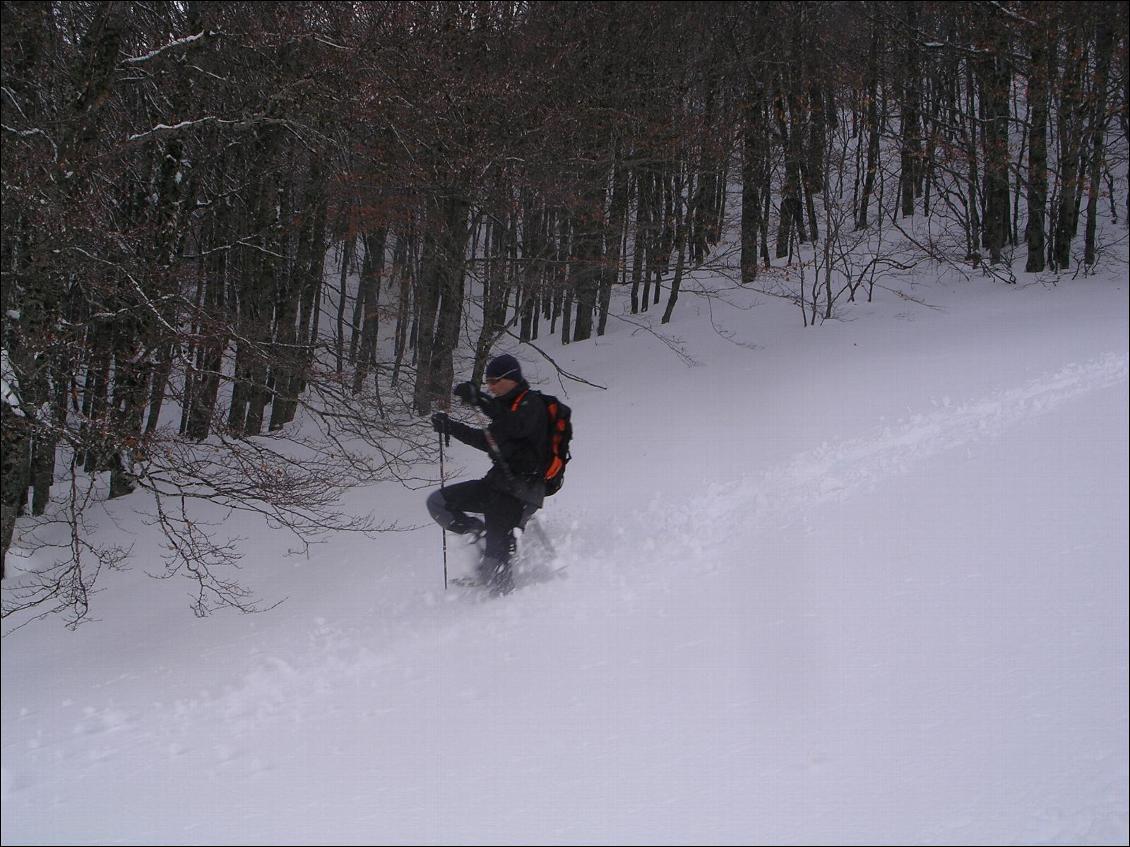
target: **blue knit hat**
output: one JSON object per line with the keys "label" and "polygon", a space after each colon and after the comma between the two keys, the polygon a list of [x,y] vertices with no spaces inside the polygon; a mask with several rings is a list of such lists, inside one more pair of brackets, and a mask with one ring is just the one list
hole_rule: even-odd
{"label": "blue knit hat", "polygon": [[508,354],[503,354],[491,360],[486,367],[485,375],[486,379],[498,379],[505,378],[520,382],[523,378],[520,365],[516,358]]}

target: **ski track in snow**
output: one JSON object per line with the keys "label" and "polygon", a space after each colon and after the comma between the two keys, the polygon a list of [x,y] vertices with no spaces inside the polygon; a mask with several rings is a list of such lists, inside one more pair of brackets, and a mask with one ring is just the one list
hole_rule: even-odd
{"label": "ski track in snow", "polygon": [[[739,535],[744,538],[787,527],[811,516],[813,508],[848,499],[932,457],[981,440],[1000,437],[1010,426],[1050,411],[1092,391],[1106,389],[1127,381],[1130,364],[1125,353],[1108,353],[1100,357],[1035,377],[1020,387],[1000,391],[973,401],[955,402],[948,397],[935,402],[936,409],[887,425],[861,437],[825,444],[763,474],[761,478],[712,485],[678,502],[657,496],[637,516],[638,523],[664,529],[651,532],[646,561],[674,556],[713,569],[714,556],[702,555],[715,539]],[[568,537],[563,545],[580,561],[607,560],[619,567],[640,558],[637,550],[609,549],[608,538],[639,538],[641,533],[608,526],[605,520],[602,533]],[[589,525],[591,516],[585,515],[573,521],[573,527]]]}
{"label": "ski track in snow", "polygon": [[893,475],[903,473],[915,463],[978,440],[998,437],[1012,425],[1054,409],[1082,395],[1128,381],[1128,356],[1112,353],[1083,364],[1070,365],[1058,371],[1035,378],[1019,388],[1007,390],[976,401],[955,405],[948,397],[938,402],[938,410],[918,415],[892,426],[883,426],[878,433],[836,444],[827,444],[813,452],[799,456],[780,471],[771,472],[758,483],[741,482],[731,491],[714,494],[721,507],[730,502],[727,518],[737,510],[747,511],[750,501],[758,505],[751,515],[758,530],[787,525],[803,510],[829,502],[846,499]]}

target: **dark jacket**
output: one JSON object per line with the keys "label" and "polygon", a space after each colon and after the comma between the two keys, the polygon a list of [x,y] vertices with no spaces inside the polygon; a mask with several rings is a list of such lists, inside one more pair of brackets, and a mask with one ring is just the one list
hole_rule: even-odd
{"label": "dark jacket", "polygon": [[[451,420],[449,425],[451,434],[459,440],[491,455],[493,465],[485,479],[499,489],[529,504],[540,507],[544,499],[544,474],[548,460],[548,420],[545,404],[540,393],[531,389],[524,379],[510,392],[502,397],[486,400],[482,407],[491,421],[486,429],[477,429]],[[493,438],[501,458],[501,463],[492,450],[488,440],[488,434]]]}

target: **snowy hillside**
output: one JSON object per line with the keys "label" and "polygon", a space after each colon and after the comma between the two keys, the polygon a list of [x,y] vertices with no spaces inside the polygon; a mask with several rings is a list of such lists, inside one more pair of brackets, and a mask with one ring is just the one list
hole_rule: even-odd
{"label": "snowy hillside", "polygon": [[[501,601],[444,585],[440,530],[426,522],[425,494],[392,484],[352,493],[350,505],[418,529],[330,540],[301,559],[286,558],[287,538],[247,524],[243,580],[277,609],[194,619],[177,588],[144,576],[157,542],[121,499],[107,506],[100,531],[133,538],[135,569],[106,575],[93,622],[73,632],[47,621],[12,632],[3,642],[3,843],[8,844],[656,844],[1126,844],[1128,836],[1128,289],[1125,266],[1102,277],[1009,287],[989,280],[926,282],[846,307],[839,320],[804,329],[795,306],[743,290],[683,300],[672,324],[660,328],[657,313],[612,323],[605,338],[549,350],[561,366],[604,388],[558,382],[553,367],[529,347],[513,346],[532,382],[568,399],[577,429],[566,485],[540,518],[558,553],[551,561],[529,543],[527,585]],[[485,473],[485,456],[455,444],[446,455],[448,476]],[[473,553],[449,537],[450,573],[466,572]]]}

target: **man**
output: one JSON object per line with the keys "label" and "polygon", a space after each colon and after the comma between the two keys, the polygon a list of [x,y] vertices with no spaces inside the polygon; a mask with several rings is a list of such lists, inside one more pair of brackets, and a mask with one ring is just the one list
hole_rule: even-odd
{"label": "man", "polygon": [[[545,494],[544,474],[548,456],[547,415],[545,404],[538,392],[532,390],[522,375],[519,363],[513,356],[505,354],[492,359],[487,366],[484,380],[490,397],[482,395],[473,383],[465,382],[455,387],[454,392],[461,400],[482,410],[491,419],[486,429],[477,429],[453,420],[443,411],[432,416],[433,428],[443,436],[451,436],[490,455],[494,465],[484,478],[443,487],[430,495],[427,504],[430,514],[444,529],[461,534],[485,535],[485,551],[479,575],[495,594],[508,594],[514,585],[510,559],[514,548],[513,530],[523,523],[523,517],[541,507]],[[468,516],[468,512],[483,514],[483,518]]]}

